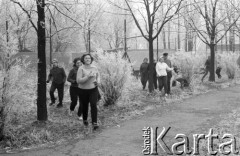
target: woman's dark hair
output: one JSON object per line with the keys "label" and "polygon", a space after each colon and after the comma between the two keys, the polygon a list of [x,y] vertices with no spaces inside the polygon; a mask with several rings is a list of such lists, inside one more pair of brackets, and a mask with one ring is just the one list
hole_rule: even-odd
{"label": "woman's dark hair", "polygon": [[93,62],[94,58],[89,54],[84,54],[83,56],[82,54],[81,61],[84,65],[85,64],[84,61],[85,56],[89,55],[91,59],[91,64]]}
{"label": "woman's dark hair", "polygon": [[73,67],[76,67],[77,60],[78,62],[80,60],[81,62],[81,59],[82,58],[78,57],[74,59],[73,62]]}

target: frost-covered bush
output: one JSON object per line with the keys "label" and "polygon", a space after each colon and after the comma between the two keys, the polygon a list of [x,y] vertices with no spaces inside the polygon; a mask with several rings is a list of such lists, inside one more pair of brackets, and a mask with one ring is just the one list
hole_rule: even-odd
{"label": "frost-covered bush", "polygon": [[240,67],[240,55],[237,60],[237,63],[239,69]]}
{"label": "frost-covered bush", "polygon": [[13,67],[12,67],[10,71],[10,76],[11,78],[9,82],[9,87],[7,91],[7,99],[8,104],[6,106],[6,111],[8,115],[7,117],[7,121],[11,121],[12,115],[17,116],[17,117],[20,121],[24,115],[25,116],[29,114],[27,113],[33,113],[30,111],[35,110],[36,106],[37,92],[37,73],[35,72],[27,72],[25,68],[21,66],[17,65]]}
{"label": "frost-covered bush", "polygon": [[195,75],[199,73],[202,67],[203,69],[204,65],[204,64],[206,60],[206,55],[199,53],[201,54],[196,54],[194,55],[190,53],[182,52],[177,52],[179,53],[175,53],[171,58],[173,65],[177,66],[179,69],[180,73],[182,77],[183,78],[187,80],[187,81],[190,85],[194,85],[195,81],[194,78],[196,77]]}
{"label": "frost-covered bush", "polygon": [[122,94],[123,89],[127,86],[126,85],[127,81],[129,81],[131,74],[131,64],[125,59],[123,59],[123,52],[106,52],[99,50],[95,53],[96,63],[96,65],[99,70],[101,77],[101,85],[99,86],[100,90],[101,93],[102,91],[102,98],[105,106],[112,105],[116,103],[116,102]]}
{"label": "frost-covered bush", "polygon": [[6,40],[6,36],[5,36],[0,33],[0,142],[5,136],[5,130],[6,116],[7,114],[5,110],[9,100],[8,95],[8,91],[10,87],[10,82],[11,78],[10,75],[10,71],[14,63],[12,58],[17,52],[17,43],[15,39],[11,37],[13,36],[12,35],[11,31],[9,31],[10,37],[8,43]]}
{"label": "frost-covered bush", "polygon": [[238,66],[237,62],[239,61],[237,61],[239,57],[239,54],[235,53],[221,53],[223,54],[219,54],[219,60],[220,60],[219,62],[223,69],[226,73],[229,79],[234,79],[236,76],[238,70]]}

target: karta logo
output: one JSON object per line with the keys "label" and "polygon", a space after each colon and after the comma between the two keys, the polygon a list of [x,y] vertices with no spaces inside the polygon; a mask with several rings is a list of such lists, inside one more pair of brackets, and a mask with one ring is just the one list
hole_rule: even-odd
{"label": "karta logo", "polygon": [[223,155],[236,154],[240,153],[236,147],[236,138],[231,134],[223,134],[221,138],[218,134],[213,134],[213,129],[210,129],[208,134],[207,135],[203,134],[193,134],[192,137],[193,142],[192,147],[190,147],[189,138],[184,134],[176,134],[174,138],[177,141],[170,146],[164,141],[164,138],[167,134],[170,131],[171,127],[165,128],[164,126],[163,128],[159,135],[158,134],[158,127],[155,128],[155,130],[151,127],[145,127],[143,130],[144,144],[142,153],[145,155],[158,155],[158,148],[164,153],[168,155],[184,155],[182,154],[200,155],[199,152],[199,141],[202,139],[206,141],[207,141],[207,147],[209,156],[210,155],[216,155],[219,153],[218,152]]}

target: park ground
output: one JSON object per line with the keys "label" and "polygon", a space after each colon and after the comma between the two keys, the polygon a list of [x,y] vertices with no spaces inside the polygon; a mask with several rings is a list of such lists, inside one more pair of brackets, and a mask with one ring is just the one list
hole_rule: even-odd
{"label": "park ground", "polygon": [[[167,144],[171,145],[173,139],[176,134],[181,133],[188,135],[191,141],[192,134],[208,134],[209,129],[213,128],[215,133],[219,133],[228,132],[234,135],[238,138],[240,136],[237,134],[240,123],[239,121],[240,117],[240,92],[240,86],[230,87],[220,90],[211,91],[207,93],[193,96],[180,102],[167,102],[164,104],[156,103],[149,108],[143,115],[140,115],[128,120],[118,123],[114,126],[102,128],[96,132],[89,132],[85,129],[87,133],[88,137],[63,143],[57,146],[34,149],[22,151],[21,152],[17,151],[6,154],[0,154],[3,156],[67,156],[137,156],[142,155],[143,137],[142,138],[143,133],[142,129],[147,126],[154,127],[159,127],[159,131],[161,131],[163,127],[171,127],[170,131],[164,139]],[[150,103],[153,101],[144,101]],[[159,152],[161,153],[161,149],[158,149]],[[199,150],[204,150],[204,147]]]}

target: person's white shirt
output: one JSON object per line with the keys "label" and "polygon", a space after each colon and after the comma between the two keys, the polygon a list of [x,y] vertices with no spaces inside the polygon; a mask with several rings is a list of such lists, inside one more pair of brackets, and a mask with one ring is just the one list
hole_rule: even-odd
{"label": "person's white shirt", "polygon": [[156,72],[158,77],[163,76],[167,76],[167,70],[172,70],[172,68],[169,68],[167,64],[164,62],[157,62],[156,67]]}

